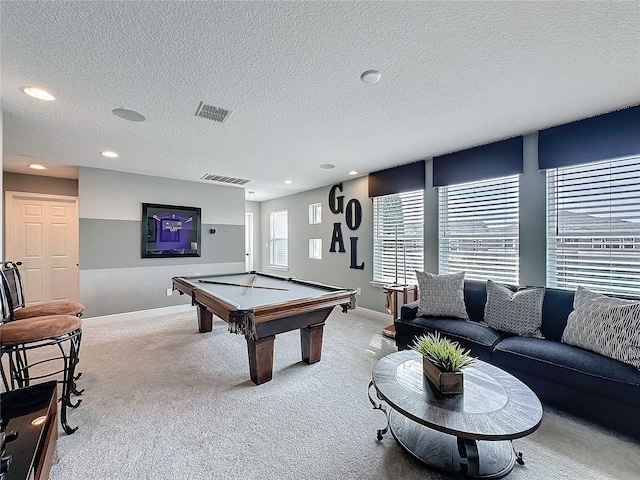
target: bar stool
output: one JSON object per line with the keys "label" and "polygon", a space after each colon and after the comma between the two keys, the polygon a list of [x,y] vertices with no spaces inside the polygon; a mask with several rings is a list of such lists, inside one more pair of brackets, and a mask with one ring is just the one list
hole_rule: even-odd
{"label": "bar stool", "polygon": [[18,262],[6,261],[3,264],[3,272],[5,276],[7,284],[9,296],[13,306],[11,320],[19,320],[28,318],[52,315],[72,315],[81,317],[85,307],[81,303],[75,302],[50,302],[42,304],[26,306],[24,287],[18,267],[22,263]]}
{"label": "bar stool", "polygon": [[[82,336],[82,322],[78,317],[71,315],[53,315],[29,318],[16,321],[6,321],[11,315],[12,308],[4,275],[0,273],[2,279],[1,298],[3,323],[0,324],[0,372],[6,391],[28,386],[33,381],[62,375],[62,380],[57,380],[62,384],[61,407],[61,425],[67,434],[73,434],[79,427],[71,428],[67,420],[67,407],[77,408],[83,400],[71,401],[71,394],[79,395],[83,392],[76,389],[75,369],[79,359],[78,355]],[[29,362],[27,353],[41,348],[38,356],[44,359]],[[51,349],[45,347],[57,347],[59,353],[49,355]],[[6,354],[6,362],[1,361]]]}
{"label": "bar stool", "polygon": [[[10,318],[5,321],[13,321],[36,317],[55,315],[73,315],[78,317],[82,316],[85,306],[78,302],[50,302],[41,304],[26,306],[24,285],[18,267],[23,264],[21,262],[5,261],[2,268],[3,272],[9,299],[11,303]],[[80,372],[75,377],[75,381],[81,377],[82,373]]]}

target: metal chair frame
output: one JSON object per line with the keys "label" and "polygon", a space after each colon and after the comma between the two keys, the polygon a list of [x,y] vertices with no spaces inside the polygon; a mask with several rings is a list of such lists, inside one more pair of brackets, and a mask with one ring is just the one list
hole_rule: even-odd
{"label": "metal chair frame", "polygon": [[[71,394],[78,396],[85,391],[77,389],[75,374],[75,368],[79,361],[78,354],[83,330],[79,328],[69,332],[47,339],[30,342],[8,344],[4,342],[0,347],[0,356],[8,355],[8,376],[3,365],[0,366],[0,371],[6,391],[29,386],[34,381],[52,377],[62,374],[63,379],[57,381],[62,385],[60,417],[62,427],[67,434],[73,434],[79,427],[71,428],[67,419],[67,407],[76,408],[81,404],[82,399],[78,399],[74,404],[71,399]],[[27,352],[36,349],[56,345],[60,351],[60,355],[31,363],[27,360]],[[32,377],[31,370],[37,366],[62,361],[62,368]]]}
{"label": "metal chair frame", "polygon": [[[71,399],[72,394],[78,396],[82,394],[84,390],[77,390],[76,381],[80,375],[75,376],[75,368],[79,361],[79,352],[82,334],[82,327],[72,331],[48,338],[38,340],[12,343],[2,342],[0,346],[0,374],[6,391],[29,386],[31,382],[55,376],[62,374],[62,380],[57,380],[62,386],[60,419],[62,427],[67,434],[73,434],[78,427],[73,428],[68,424],[67,415],[67,407],[76,408],[81,404],[82,399],[78,399],[74,404]],[[1,285],[0,292],[3,324],[12,318],[13,304],[4,272],[0,272]],[[31,363],[29,362],[27,353],[32,350],[50,346],[57,346],[60,352],[59,356],[48,358]],[[62,361],[62,369],[35,376],[31,376],[31,371],[35,366]],[[5,365],[1,359],[6,355],[7,357],[8,374],[5,370]],[[20,323],[29,321],[30,319],[14,321]]]}
{"label": "metal chair frame", "polygon": [[23,284],[21,276],[18,267],[22,263],[20,262],[5,261],[3,264],[3,271],[7,285],[7,293],[12,304],[11,315],[13,318],[13,311],[18,308],[22,308],[26,306],[26,303]]}

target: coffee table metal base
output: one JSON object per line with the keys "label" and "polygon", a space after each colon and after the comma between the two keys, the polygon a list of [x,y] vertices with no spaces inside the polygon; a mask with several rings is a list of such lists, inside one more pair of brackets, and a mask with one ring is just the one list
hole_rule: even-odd
{"label": "coffee table metal base", "polygon": [[514,467],[516,460],[516,456],[511,440],[499,441],[477,441],[469,439],[465,439],[437,431],[414,422],[393,409],[389,409],[389,426],[392,434],[398,443],[412,456],[433,468],[447,472],[474,478],[489,479],[499,479],[509,474]]}

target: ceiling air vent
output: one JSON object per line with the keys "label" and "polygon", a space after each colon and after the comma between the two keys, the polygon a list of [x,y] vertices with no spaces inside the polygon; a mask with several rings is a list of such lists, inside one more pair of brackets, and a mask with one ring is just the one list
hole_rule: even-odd
{"label": "ceiling air vent", "polygon": [[222,123],[226,121],[232,112],[224,109],[220,107],[212,106],[204,104],[204,102],[200,102],[195,115],[203,118],[216,121]]}
{"label": "ceiling air vent", "polygon": [[200,178],[206,180],[217,182],[230,184],[237,185],[244,185],[250,182],[250,180],[237,178],[210,174],[206,174]]}

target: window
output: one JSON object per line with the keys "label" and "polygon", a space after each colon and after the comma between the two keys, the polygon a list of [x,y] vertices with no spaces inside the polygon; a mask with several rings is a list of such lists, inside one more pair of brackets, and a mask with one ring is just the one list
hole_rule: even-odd
{"label": "window", "polygon": [[322,222],[322,215],[321,204],[319,203],[315,203],[317,204],[313,204],[309,205],[309,224],[321,224]]}
{"label": "window", "polygon": [[640,157],[621,159],[547,170],[547,284],[554,287],[575,288],[579,285],[598,291],[622,294],[640,294]]}
{"label": "window", "polygon": [[319,239],[309,239],[309,259],[322,259],[322,239],[318,238]]}
{"label": "window", "polygon": [[269,267],[288,268],[288,210],[282,210],[280,211],[270,212],[270,228],[269,251]]}
{"label": "window", "polygon": [[447,274],[465,271],[465,278],[481,280],[488,279],[514,284],[518,283],[519,273],[519,176],[515,175],[498,179],[439,187],[439,269],[441,274]]}
{"label": "window", "polygon": [[390,283],[416,284],[415,270],[424,270],[423,254],[424,246],[424,190],[418,190],[409,192],[373,197],[373,229],[374,252],[373,259],[374,281]]}

